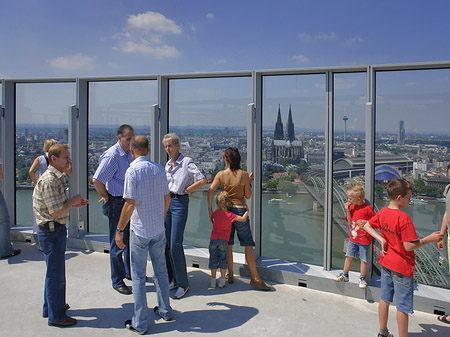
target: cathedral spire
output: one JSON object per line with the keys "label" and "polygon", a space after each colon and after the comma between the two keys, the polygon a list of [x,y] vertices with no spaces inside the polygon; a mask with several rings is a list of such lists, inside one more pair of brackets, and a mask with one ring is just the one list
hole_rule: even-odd
{"label": "cathedral spire", "polygon": [[283,124],[281,119],[281,115],[280,106],[279,104],[278,111],[277,122],[276,122],[274,134],[274,140],[282,140],[284,139],[284,135]]}
{"label": "cathedral spire", "polygon": [[295,135],[294,126],[292,118],[291,105],[289,105],[289,109],[288,120],[286,124],[286,136],[285,138],[291,142],[295,140]]}

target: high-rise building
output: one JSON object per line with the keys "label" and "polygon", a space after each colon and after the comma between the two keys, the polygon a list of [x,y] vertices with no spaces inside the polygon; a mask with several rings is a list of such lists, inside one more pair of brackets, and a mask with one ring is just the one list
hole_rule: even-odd
{"label": "high-rise building", "polygon": [[303,144],[301,140],[296,140],[293,120],[292,117],[291,106],[290,104],[289,109],[288,119],[286,125],[286,133],[284,134],[283,129],[283,125],[281,117],[280,105],[278,109],[277,121],[275,125],[274,138],[272,149],[272,155],[273,161],[279,164],[283,164],[286,159],[289,159],[291,163],[295,164],[300,162],[300,160],[304,157]]}
{"label": "high-rise building", "polygon": [[401,120],[399,122],[399,127],[397,136],[398,144],[400,145],[404,145],[405,143],[405,133],[404,122],[405,121]]}

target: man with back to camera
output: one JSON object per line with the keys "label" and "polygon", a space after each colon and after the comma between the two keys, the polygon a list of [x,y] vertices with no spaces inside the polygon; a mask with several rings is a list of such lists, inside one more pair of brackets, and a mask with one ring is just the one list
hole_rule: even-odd
{"label": "man with back to camera", "polygon": [[119,127],[117,132],[118,140],[116,144],[112,146],[99,157],[99,165],[94,175],[93,180],[94,187],[101,197],[99,202],[103,203],[103,214],[109,218],[110,261],[112,285],[115,290],[122,294],[128,295],[132,294],[131,289],[124,282],[125,277],[131,281],[129,242],[129,226],[125,226],[123,238],[125,245],[123,250],[116,246],[115,235],[117,226],[124,203],[123,194],[125,173],[132,161],[130,149],[130,142],[134,134],[133,128],[129,124],[124,124]]}
{"label": "man with back to camera", "polygon": [[134,303],[134,314],[131,320],[125,322],[126,328],[139,334],[145,334],[148,328],[146,291],[145,286],[146,277],[147,257],[149,252],[154,272],[154,282],[156,290],[158,305],[154,307],[154,312],[167,321],[172,319],[172,311],[169,300],[169,281],[167,271],[165,253],[166,241],[164,220],[171,201],[165,171],[162,166],[151,161],[148,157],[148,139],[144,136],[136,136],[131,139],[131,152],[134,160],[125,174],[124,195],[125,202],[117,228],[116,241],[118,247],[124,249],[123,236],[123,231],[131,217],[130,228],[130,245]]}
{"label": "man with back to camera", "polygon": [[47,169],[37,182],[33,194],[33,208],[36,214],[36,221],[39,227],[38,232],[38,238],[40,246],[44,254],[47,267],[45,282],[44,294],[43,317],[48,317],[48,326],[66,327],[76,324],[77,320],[66,315],[67,306],[66,299],[65,258],[67,229],[65,225],[69,220],[69,208],[81,207],[87,205],[89,200],[84,200],[80,194],[75,195],[69,200],[66,194],[64,171],[71,165],[69,147],[60,143],[51,146],[48,153],[49,165]]}

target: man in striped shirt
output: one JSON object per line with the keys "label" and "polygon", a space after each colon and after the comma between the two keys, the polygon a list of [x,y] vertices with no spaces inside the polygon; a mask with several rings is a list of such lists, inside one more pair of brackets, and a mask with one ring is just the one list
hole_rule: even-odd
{"label": "man in striped shirt", "polygon": [[132,161],[130,149],[130,143],[131,139],[134,135],[134,130],[130,125],[124,124],[119,127],[117,132],[118,138],[118,142],[101,155],[99,161],[99,165],[94,175],[93,180],[94,187],[101,197],[99,202],[103,203],[103,214],[109,218],[110,260],[112,285],[115,290],[122,294],[131,295],[132,291],[124,282],[125,277],[131,280],[130,265],[130,255],[128,247],[129,235],[129,225],[124,230],[124,241],[126,246],[123,250],[118,247],[115,242],[115,235],[117,226],[124,203],[123,194],[125,173]]}
{"label": "man in striped shirt", "polygon": [[134,302],[134,314],[131,320],[125,322],[126,329],[145,335],[148,327],[146,289],[145,289],[147,257],[149,252],[154,272],[154,280],[158,302],[153,311],[165,320],[172,320],[172,309],[169,302],[169,284],[165,256],[165,250],[166,242],[164,220],[171,201],[165,171],[162,166],[151,161],[148,157],[148,139],[144,136],[136,136],[131,139],[131,152],[134,160],[125,174],[124,198],[125,202],[117,228],[116,241],[118,247],[124,249],[123,232],[131,218],[130,243]]}

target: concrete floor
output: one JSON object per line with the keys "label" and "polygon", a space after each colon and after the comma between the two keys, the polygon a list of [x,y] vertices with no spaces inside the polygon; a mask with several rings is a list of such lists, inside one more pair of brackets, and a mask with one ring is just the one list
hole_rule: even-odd
{"label": "concrete floor", "polygon": [[[235,283],[224,288],[208,289],[209,271],[189,267],[190,290],[186,297],[180,300],[172,299],[171,304],[174,310],[174,321],[166,322],[149,312],[149,334],[159,334],[165,336],[180,336],[186,334],[204,336],[219,334],[225,336],[356,336],[376,336],[378,330],[377,303],[285,284],[273,284],[274,292],[261,292],[250,287],[248,279],[237,277]],[[109,272],[109,256],[103,253],[73,250],[68,250],[66,254],[67,300],[71,307],[67,314],[78,319],[78,324],[68,328],[48,327],[46,319],[41,318],[45,261],[35,245],[27,243],[15,242],[15,248],[22,248],[22,254],[0,262],[0,277],[3,286],[0,290],[0,319],[1,335],[6,337],[47,336],[135,336],[123,327],[125,320],[130,319],[133,311],[133,297],[119,294],[111,288]],[[450,326],[439,322],[434,315],[416,311],[410,319],[409,336],[450,336]],[[153,281],[147,283],[149,309],[156,305]],[[396,337],[395,308],[391,308],[389,327]],[[152,275],[150,262],[147,275]]]}

